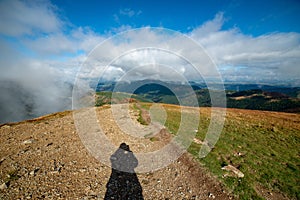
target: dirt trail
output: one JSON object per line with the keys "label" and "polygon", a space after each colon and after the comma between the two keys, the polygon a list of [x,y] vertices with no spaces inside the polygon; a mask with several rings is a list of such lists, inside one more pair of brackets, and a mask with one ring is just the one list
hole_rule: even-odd
{"label": "dirt trail", "polygon": [[[101,163],[90,154],[82,143],[74,125],[73,113],[68,111],[33,120],[19,123],[2,125],[0,128],[0,182],[1,186],[0,191],[0,199],[103,199],[106,191],[106,186],[111,174],[111,168]],[[144,199],[233,199],[219,183],[188,154],[183,154],[179,159],[166,167],[150,173],[138,173],[137,175],[142,187]],[[105,134],[117,148],[121,142],[126,142],[134,153],[139,152],[151,151],[161,148],[170,138],[166,137],[153,141],[148,138],[143,137],[139,138],[123,133],[120,129],[114,122],[109,108],[97,108],[97,116]],[[134,111],[130,113],[132,118],[138,117]]]}

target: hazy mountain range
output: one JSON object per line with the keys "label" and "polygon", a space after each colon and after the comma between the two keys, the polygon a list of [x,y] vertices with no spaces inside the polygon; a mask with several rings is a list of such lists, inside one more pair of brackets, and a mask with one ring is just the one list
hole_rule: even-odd
{"label": "hazy mountain range", "polygon": [[[0,123],[24,120],[55,112],[71,109],[72,90],[73,86],[69,83],[59,84],[57,88],[63,88],[56,92],[53,90],[49,91],[47,88],[41,87],[37,90],[32,91],[30,88],[12,81],[1,81],[0,90],[1,94],[0,99]],[[256,84],[240,84],[228,83],[223,85],[226,91],[227,101],[227,107],[238,108],[279,111],[292,112],[299,112],[300,102],[299,104],[300,87],[275,86]],[[95,89],[96,92],[111,91],[130,93],[134,93],[139,100],[175,104],[179,104],[174,92],[188,99],[191,91],[194,91],[197,97],[199,106],[211,106],[211,102],[209,91],[205,83],[189,82],[189,85],[173,82],[165,82],[154,80],[143,80],[129,83],[103,82],[91,84],[90,87]],[[107,104],[110,99],[105,99]],[[217,89],[221,86],[216,84]]]}
{"label": "hazy mountain range", "polygon": [[[210,89],[203,83],[190,82],[189,85],[181,84],[173,82],[164,82],[153,80],[144,80],[142,81],[137,81],[129,83],[125,82],[121,83],[99,83],[96,88],[99,95],[103,94],[104,91],[131,93],[136,95],[132,98],[137,98],[140,100],[162,103],[173,104],[180,104],[180,99],[187,103],[188,106],[194,106],[187,101],[193,96],[196,96],[198,105],[199,106],[211,107],[211,103],[210,92],[222,93],[215,88],[222,88],[217,83],[214,89],[213,85]],[[238,108],[258,110],[280,111],[287,112],[300,112],[300,88],[298,87],[275,86],[250,84],[225,84],[224,86],[226,97],[226,106],[230,108]],[[98,101],[99,105],[104,104]],[[110,102],[106,98],[105,102]],[[105,96],[109,96],[106,92]]]}

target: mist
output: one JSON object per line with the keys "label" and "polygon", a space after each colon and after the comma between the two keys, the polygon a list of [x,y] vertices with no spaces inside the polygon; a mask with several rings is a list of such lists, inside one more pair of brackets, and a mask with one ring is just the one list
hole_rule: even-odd
{"label": "mist", "polygon": [[72,83],[67,75],[50,64],[50,62],[43,61],[39,61],[35,59],[26,58],[19,52],[9,46],[5,42],[1,42],[0,68],[1,72],[0,77],[0,123],[12,122],[24,120],[59,111],[71,109],[71,101]]}
{"label": "mist", "polygon": [[24,79],[14,80],[1,80],[0,83],[0,123],[13,122],[20,121],[33,118],[47,114],[60,111],[71,109],[71,96],[72,86],[70,83],[56,82],[52,82],[50,79],[42,83],[37,81],[35,85],[27,84],[31,81],[25,79],[34,79],[34,77],[24,77]]}

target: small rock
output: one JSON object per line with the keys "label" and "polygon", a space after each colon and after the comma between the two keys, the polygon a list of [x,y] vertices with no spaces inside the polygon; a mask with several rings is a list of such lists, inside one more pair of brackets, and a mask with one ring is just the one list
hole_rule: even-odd
{"label": "small rock", "polygon": [[54,143],[52,142],[49,143],[45,145],[47,147],[52,145]]}
{"label": "small rock", "polygon": [[3,157],[0,161],[0,165],[5,159],[5,157]]}
{"label": "small rock", "polygon": [[33,170],[29,173],[29,175],[34,176],[39,169],[38,168]]}
{"label": "small rock", "polygon": [[11,127],[9,125],[5,125],[0,128],[2,128],[6,129]]}
{"label": "small rock", "polygon": [[194,138],[193,141],[194,142],[197,144],[202,144],[204,143],[200,140],[196,138]]}
{"label": "small rock", "polygon": [[227,170],[225,171],[233,172],[237,177],[242,178],[244,177],[244,174],[239,170],[233,166],[232,165],[228,165],[223,167],[222,166],[222,170]]}
{"label": "small rock", "polygon": [[86,169],[79,169],[79,172],[83,173],[86,172]]}
{"label": "small rock", "polygon": [[273,196],[273,193],[272,192],[268,192],[269,195]]}
{"label": "small rock", "polygon": [[64,166],[64,164],[60,162],[58,162],[55,160],[51,161],[53,162],[52,170],[54,171],[61,172],[61,170]]}
{"label": "small rock", "polygon": [[275,127],[272,127],[272,131],[274,132],[278,132],[279,131],[277,127],[273,126]]}
{"label": "small rock", "polygon": [[23,140],[23,144],[31,144],[36,141],[33,139],[29,139],[24,141]]}
{"label": "small rock", "polygon": [[211,193],[209,193],[208,196],[210,198],[215,199],[215,195]]}
{"label": "small rock", "polygon": [[245,155],[246,154],[241,152],[237,152],[233,155],[236,156],[241,156],[241,157]]}
{"label": "small rock", "polygon": [[7,185],[8,184],[4,183],[0,185],[0,190],[2,190],[7,189]]}

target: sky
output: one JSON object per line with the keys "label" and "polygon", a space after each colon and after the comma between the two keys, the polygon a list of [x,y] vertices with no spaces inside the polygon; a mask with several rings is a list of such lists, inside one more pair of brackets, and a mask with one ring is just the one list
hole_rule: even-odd
{"label": "sky", "polygon": [[[93,49],[108,39],[123,32],[138,28],[146,28],[146,30],[137,30],[129,40],[155,46],[160,45],[164,34],[168,35],[168,30],[159,35],[149,27],[159,27],[182,34],[201,46],[215,64],[224,81],[272,84],[284,84],[288,83],[294,86],[300,86],[300,28],[298,19],[300,19],[300,2],[295,0],[253,1],[234,0],[180,1],[156,1],[118,0],[104,1],[88,0],[84,1],[58,0],[39,0],[35,1],[5,0],[0,0],[0,87],[1,93],[0,102],[0,109],[2,121],[23,119],[29,108],[34,116],[69,108],[69,101],[61,100],[69,93],[70,87],[74,82],[81,65],[85,62]],[[125,60],[120,59],[107,69],[105,73],[107,80],[115,80],[127,73],[129,68],[153,59],[157,62],[172,63],[172,67],[176,72],[181,73],[188,79],[194,79],[192,71],[171,55],[157,56],[157,51],[137,51],[130,56],[124,57]],[[129,41],[124,48],[113,41],[109,41],[108,46],[115,51],[100,51],[99,57],[106,56],[112,58],[118,57],[124,49],[135,49],[137,44]],[[197,60],[192,51],[188,52],[188,41],[175,40],[187,50],[184,54],[193,59]],[[154,72],[163,74],[158,79],[171,74],[166,72],[167,68],[161,66]],[[141,78],[145,77],[149,72],[149,67],[138,72]],[[98,71],[103,71],[104,66],[100,63]],[[170,46],[175,47],[171,40]],[[19,93],[22,97],[17,98]]]}
{"label": "sky", "polygon": [[195,0],[179,1],[166,0],[162,1],[141,1],[137,0],[111,1],[103,1],[99,3],[95,0],[88,0],[83,3],[74,4],[73,1],[61,1],[57,0],[52,2],[59,7],[64,15],[73,23],[77,26],[90,26],[94,30],[101,33],[108,31],[114,28],[118,28],[123,25],[128,25],[132,27],[152,26],[156,27],[160,26],[182,32],[187,33],[200,26],[205,22],[212,19],[218,12],[224,12],[226,20],[223,29],[229,29],[233,27],[238,27],[244,34],[256,36],[268,33],[277,32],[300,32],[299,22],[297,20],[299,17],[300,5],[299,1],[293,1],[289,0],[285,1],[276,0],[272,1],[258,1],[236,0],[221,0],[199,1]]}

